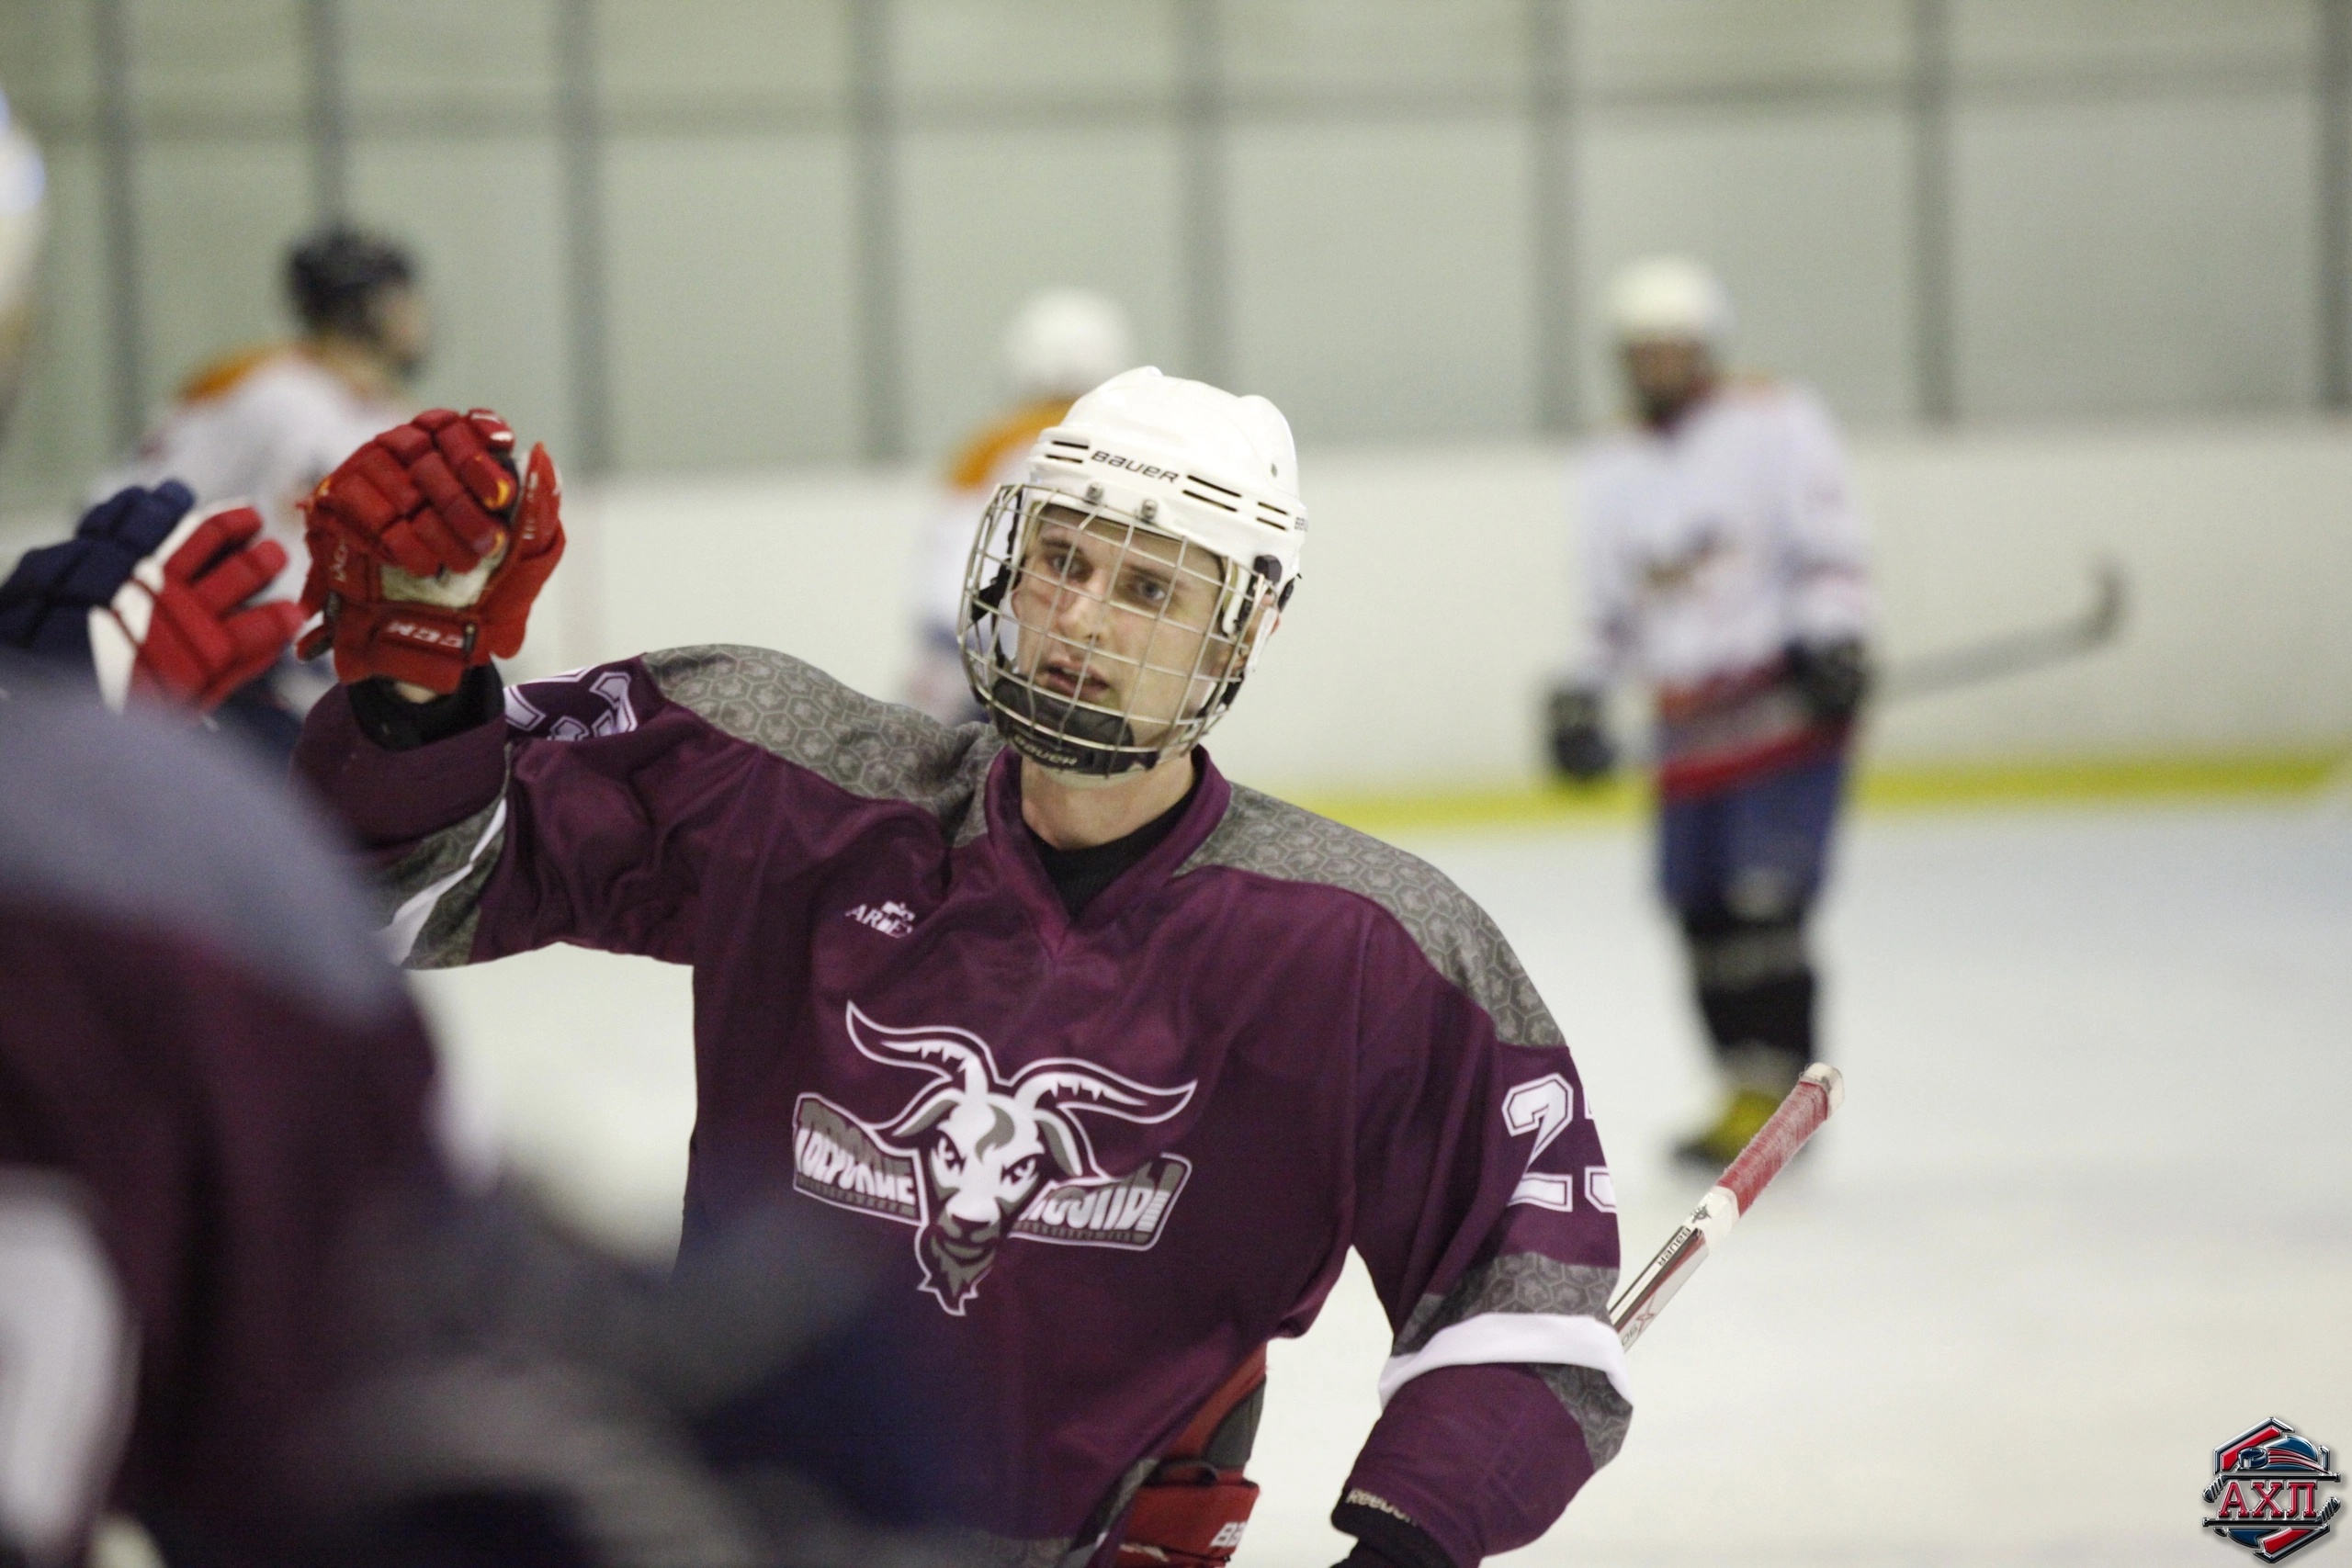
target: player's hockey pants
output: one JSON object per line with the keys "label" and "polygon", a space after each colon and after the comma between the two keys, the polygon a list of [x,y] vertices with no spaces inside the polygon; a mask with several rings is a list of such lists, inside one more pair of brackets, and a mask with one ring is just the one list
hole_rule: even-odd
{"label": "player's hockey pants", "polygon": [[1829,841],[1843,793],[1847,761],[1841,755],[1805,763],[1698,797],[1667,802],[1660,812],[1659,872],[1662,887],[1683,929],[1697,1000],[1717,1055],[1729,1074],[1746,1086],[1782,1092],[1816,1054],[1815,1018],[1817,982],[1805,942],[1805,919],[1825,878]]}

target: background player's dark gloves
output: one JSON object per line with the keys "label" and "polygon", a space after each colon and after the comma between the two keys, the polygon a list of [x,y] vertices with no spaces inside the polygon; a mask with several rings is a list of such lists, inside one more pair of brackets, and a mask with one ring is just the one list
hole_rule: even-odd
{"label": "background player's dark gloves", "polygon": [[1605,701],[1601,693],[1589,686],[1560,686],[1550,694],[1547,709],[1548,739],[1553,767],[1559,773],[1579,784],[1591,784],[1606,777],[1617,765],[1617,751],[1604,727]]}
{"label": "background player's dark gloves", "polygon": [[1815,645],[1795,642],[1786,650],[1790,675],[1813,716],[1825,722],[1842,722],[1852,719],[1869,693],[1873,674],[1866,648],[1858,637]]}

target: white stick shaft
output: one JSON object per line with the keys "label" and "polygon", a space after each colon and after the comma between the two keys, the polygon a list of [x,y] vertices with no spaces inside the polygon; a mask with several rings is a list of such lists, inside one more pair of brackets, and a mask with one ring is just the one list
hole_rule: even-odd
{"label": "white stick shaft", "polygon": [[1842,1077],[1833,1066],[1813,1065],[1683,1224],[1620,1294],[1611,1307],[1611,1324],[1629,1349],[1713,1248],[1718,1248],[1763,1190],[1843,1100]]}

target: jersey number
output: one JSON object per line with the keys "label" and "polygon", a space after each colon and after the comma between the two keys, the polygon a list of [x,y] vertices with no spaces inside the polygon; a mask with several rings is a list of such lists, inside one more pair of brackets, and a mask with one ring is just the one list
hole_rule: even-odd
{"label": "jersey number", "polygon": [[[1501,1109],[1507,1129],[1514,1135],[1535,1134],[1535,1141],[1527,1159],[1530,1167],[1575,1119],[1574,1089],[1563,1076],[1555,1074],[1517,1086],[1506,1093]],[[1527,1204],[1565,1213],[1574,1210],[1575,1179],[1569,1176],[1534,1173],[1531,1168],[1521,1179],[1510,1201],[1510,1204]]]}

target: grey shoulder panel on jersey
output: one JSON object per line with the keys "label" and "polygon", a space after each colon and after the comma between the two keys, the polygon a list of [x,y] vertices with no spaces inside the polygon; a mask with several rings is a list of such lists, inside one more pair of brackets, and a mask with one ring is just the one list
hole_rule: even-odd
{"label": "grey shoulder panel on jersey", "polygon": [[[1587,1316],[1608,1322],[1608,1304],[1618,1280],[1617,1269],[1569,1263],[1537,1253],[1509,1253],[1471,1267],[1448,1292],[1422,1296],[1395,1339],[1393,1355],[1408,1355],[1424,1348],[1438,1333],[1469,1318],[1484,1314],[1526,1314]],[[1630,1425],[1631,1405],[1600,1371],[1581,1366],[1532,1365],[1527,1369],[1542,1379],[1577,1422],[1596,1470],[1609,1462],[1622,1446]]]}
{"label": "grey shoulder panel on jersey", "polygon": [[1380,905],[1407,930],[1436,969],[1488,1011],[1501,1038],[1517,1044],[1545,1046],[1565,1043],[1561,1032],[1492,919],[1440,871],[1402,850],[1257,791],[1235,784],[1224,819],[1178,873],[1221,865],[1283,880],[1334,886]]}
{"label": "grey shoulder panel on jersey", "polygon": [[0,694],[0,896],[130,925],[159,927],[209,946],[292,996],[337,1018],[365,1021],[399,1003],[402,992],[369,933],[365,900],[342,874],[326,832],[302,801],[225,740],[209,740],[153,718],[108,714],[87,696],[53,689],[40,674],[13,667]]}
{"label": "grey shoulder panel on jersey", "polygon": [[985,830],[984,814],[976,808],[987,772],[1003,743],[987,726],[947,727],[910,707],[866,696],[790,655],[748,646],[710,644],[645,654],[643,661],[665,697],[689,709],[718,728],[812,772],[854,795],[913,803],[938,818],[958,845]]}
{"label": "grey shoulder panel on jersey", "polygon": [[469,963],[479,923],[481,897],[502,857],[507,817],[506,795],[503,789],[492,802],[453,826],[429,835],[376,879],[383,926],[380,938],[393,960],[411,969],[453,967]]}
{"label": "grey shoulder panel on jersey", "polygon": [[1544,1382],[1576,1421],[1584,1438],[1592,1467],[1596,1472],[1610,1463],[1621,1450],[1631,1427],[1632,1406],[1600,1371],[1581,1366],[1534,1365],[1527,1368]]}

